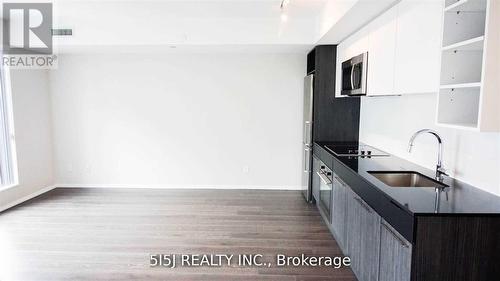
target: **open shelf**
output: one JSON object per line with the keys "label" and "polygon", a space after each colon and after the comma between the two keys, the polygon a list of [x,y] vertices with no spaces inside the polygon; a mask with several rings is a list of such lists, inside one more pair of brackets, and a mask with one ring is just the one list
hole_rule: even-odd
{"label": "open shelf", "polygon": [[498,90],[498,64],[494,63],[499,55],[500,45],[500,39],[497,35],[500,29],[500,0],[445,0],[441,60],[441,73],[436,120],[437,125],[458,129],[471,130],[483,132],[492,131],[496,132],[500,131],[500,112],[497,105],[499,101]]}
{"label": "open shelf", "polygon": [[441,85],[474,83],[482,81],[483,50],[454,50],[450,50],[442,51],[441,64]]}
{"label": "open shelf", "polygon": [[440,122],[436,123],[440,126],[457,129],[472,130],[476,130],[478,129],[478,125],[474,123],[438,123]]}
{"label": "open shelf", "polygon": [[438,118],[438,124],[446,124],[450,126],[474,128],[478,127],[479,105],[481,87],[467,87],[465,88],[445,88],[440,90],[439,95]]}
{"label": "open shelf", "polygon": [[484,48],[484,36],[480,36],[474,38],[463,41],[443,47],[442,50],[445,51],[455,51],[453,52],[460,51],[482,51]]}
{"label": "open shelf", "polygon": [[[444,23],[443,42],[443,46],[447,46],[470,40],[471,39],[484,36],[485,32],[485,28],[486,10],[482,11],[450,11],[452,10],[444,12]],[[470,3],[483,1],[481,0],[469,0]]]}
{"label": "open shelf", "polygon": [[477,12],[486,11],[487,1],[485,0],[458,0],[460,1],[454,0],[447,0],[446,2],[446,6],[445,11],[448,12]]}

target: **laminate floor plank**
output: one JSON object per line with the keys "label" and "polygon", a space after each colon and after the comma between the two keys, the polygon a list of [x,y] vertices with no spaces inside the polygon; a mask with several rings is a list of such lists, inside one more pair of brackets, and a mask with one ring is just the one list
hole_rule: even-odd
{"label": "laminate floor plank", "polygon": [[[334,268],[330,266],[313,267],[309,266],[276,266],[276,255],[299,256],[342,256],[340,249],[328,230],[316,208],[305,203],[299,191],[258,190],[130,189],[78,188],[57,188],[0,214],[0,281],[19,280],[184,280],[201,281],[208,280],[321,281],[325,280],[350,281],[357,280],[349,267]],[[153,267],[149,265],[151,254],[226,254],[235,256],[232,266],[210,267],[199,267],[179,266],[175,268]],[[269,263],[270,266],[237,266],[236,259],[239,254],[264,255],[259,261]]]}

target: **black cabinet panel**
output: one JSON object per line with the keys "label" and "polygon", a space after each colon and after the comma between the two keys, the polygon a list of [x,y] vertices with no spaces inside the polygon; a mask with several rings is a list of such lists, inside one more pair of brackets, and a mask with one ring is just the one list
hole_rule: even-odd
{"label": "black cabinet panel", "polygon": [[319,145],[315,143],[313,145],[313,154],[321,160],[329,169],[333,169],[333,156]]}
{"label": "black cabinet panel", "polygon": [[421,216],[417,218],[416,241],[413,248],[411,281],[488,281],[499,280],[500,276],[500,218],[496,216],[454,216]]}
{"label": "black cabinet panel", "polygon": [[314,49],[315,68],[314,73],[314,83],[313,140],[317,142],[328,141],[358,141],[359,135],[360,97],[335,98],[336,52],[336,45],[321,45]]}
{"label": "black cabinet panel", "polygon": [[314,49],[310,51],[307,56],[307,74],[309,74],[314,73],[315,69],[315,56],[316,50]]}

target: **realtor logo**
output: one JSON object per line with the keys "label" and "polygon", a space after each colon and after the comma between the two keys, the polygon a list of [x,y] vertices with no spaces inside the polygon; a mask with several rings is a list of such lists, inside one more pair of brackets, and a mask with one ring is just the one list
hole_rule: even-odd
{"label": "realtor logo", "polygon": [[3,31],[4,54],[52,54],[52,3],[3,3],[3,18],[4,20]]}

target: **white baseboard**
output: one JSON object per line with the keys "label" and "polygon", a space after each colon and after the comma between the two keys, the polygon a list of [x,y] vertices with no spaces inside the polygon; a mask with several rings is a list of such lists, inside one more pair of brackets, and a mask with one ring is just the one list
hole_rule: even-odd
{"label": "white baseboard", "polygon": [[193,185],[191,186],[173,186],[151,185],[139,185],[117,184],[55,184],[55,187],[64,188],[119,188],[142,189],[222,189],[245,190],[301,190],[301,186],[289,186],[291,187],[283,186],[248,186],[226,185],[200,186]]}
{"label": "white baseboard", "polygon": [[51,185],[53,186],[48,186],[37,191],[33,193],[23,197],[8,204],[3,206],[0,206],[0,213],[4,211],[22,203],[33,198],[49,191],[57,187],[55,186],[57,185]]}

